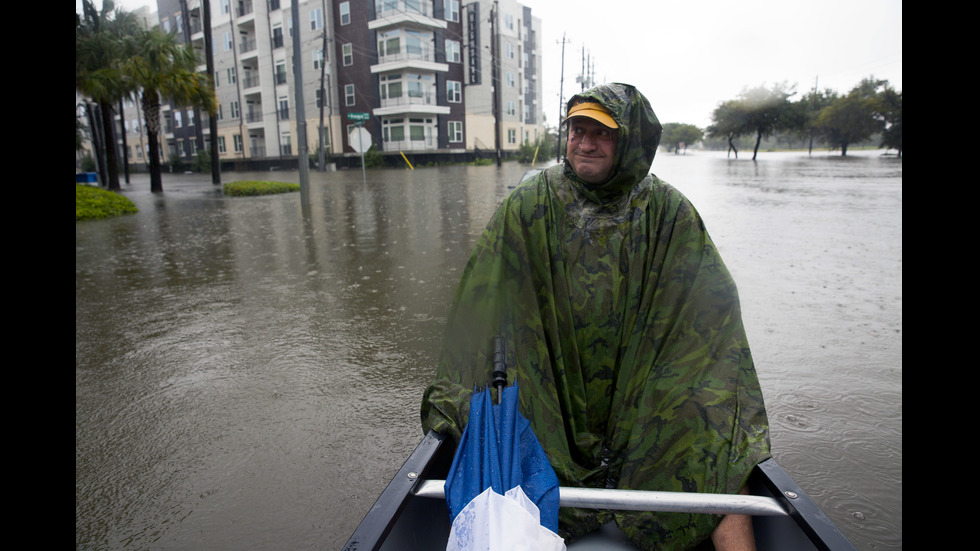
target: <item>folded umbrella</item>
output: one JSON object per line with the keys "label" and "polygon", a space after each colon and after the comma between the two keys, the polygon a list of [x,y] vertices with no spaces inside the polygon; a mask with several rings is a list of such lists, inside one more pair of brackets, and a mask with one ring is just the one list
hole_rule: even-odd
{"label": "folded umbrella", "polygon": [[512,549],[514,545],[530,549],[564,549],[564,543],[558,535],[559,481],[529,422],[518,410],[519,388],[516,384],[499,390],[500,404],[492,404],[489,390],[474,391],[471,401],[469,420],[464,430],[445,484],[445,493],[453,527],[448,549]]}

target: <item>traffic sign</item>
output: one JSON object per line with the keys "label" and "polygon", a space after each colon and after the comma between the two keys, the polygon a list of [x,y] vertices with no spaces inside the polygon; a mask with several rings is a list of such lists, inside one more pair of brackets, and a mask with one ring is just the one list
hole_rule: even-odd
{"label": "traffic sign", "polygon": [[370,119],[370,114],[361,112],[349,112],[347,115],[348,120],[366,121]]}
{"label": "traffic sign", "polygon": [[363,155],[365,153],[369,150],[372,144],[372,138],[370,132],[366,129],[362,127],[357,127],[351,131],[348,137],[348,143],[356,152]]}

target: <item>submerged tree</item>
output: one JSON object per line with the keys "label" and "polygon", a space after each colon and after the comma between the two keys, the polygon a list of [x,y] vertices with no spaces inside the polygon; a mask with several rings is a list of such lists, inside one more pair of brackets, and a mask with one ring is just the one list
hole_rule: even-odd
{"label": "submerged tree", "polygon": [[744,91],[740,97],[742,107],[745,112],[744,124],[748,132],[754,133],[756,137],[752,160],[756,160],[758,152],[762,139],[768,137],[778,130],[792,130],[798,128],[801,123],[797,111],[789,99],[795,92],[787,88],[785,84],[778,84],[771,88],[759,87]]}
{"label": "submerged tree", "polygon": [[885,126],[882,132],[880,145],[884,147],[896,149],[898,158],[902,156],[902,92],[897,92],[891,87],[886,85],[884,89],[878,96],[877,111]]}
{"label": "submerged tree", "polygon": [[817,121],[822,110],[837,100],[838,94],[829,88],[821,92],[814,89],[803,97],[795,104],[798,111],[798,115],[800,119],[800,126],[797,133],[807,141],[809,153],[812,153],[814,142],[822,133]]}
{"label": "submerged tree", "polygon": [[822,110],[817,120],[817,124],[830,145],[841,149],[841,156],[846,156],[850,144],[868,139],[884,128],[884,120],[877,115],[878,104],[877,89],[886,85],[886,81],[870,78],[864,80],[846,95],[839,98]]}
{"label": "submerged tree", "polygon": [[151,192],[158,193],[163,191],[159,152],[160,116],[161,100],[165,99],[178,104],[192,105],[203,109],[213,116],[216,111],[216,100],[207,75],[196,72],[197,60],[192,46],[179,44],[174,36],[156,28],[139,34],[136,40],[136,53],[126,61],[126,74],[142,91],[140,99],[144,115],[149,151],[149,167],[151,183]]}
{"label": "submerged tree", "polygon": [[709,136],[716,137],[723,137],[727,140],[728,147],[727,155],[731,155],[733,151],[737,160],[738,150],[733,141],[745,133],[744,112],[740,106],[738,100],[729,100],[719,105],[712,113],[712,117],[713,123],[707,127],[706,131]]}
{"label": "submerged tree", "polygon": [[762,140],[777,131],[797,129],[802,124],[798,111],[789,99],[795,92],[784,84],[778,84],[770,88],[761,86],[743,91],[737,99],[727,101],[718,106],[713,113],[713,124],[708,127],[709,134],[716,136],[724,136],[728,139],[729,151],[735,149],[733,139],[745,135],[755,135],[753,161],[757,158],[758,150]]}
{"label": "submerged tree", "polygon": [[701,129],[694,125],[681,123],[665,123],[663,126],[663,132],[661,140],[661,144],[671,149],[676,153],[683,147],[686,151],[687,146],[693,143],[700,141],[703,137],[704,133]]}

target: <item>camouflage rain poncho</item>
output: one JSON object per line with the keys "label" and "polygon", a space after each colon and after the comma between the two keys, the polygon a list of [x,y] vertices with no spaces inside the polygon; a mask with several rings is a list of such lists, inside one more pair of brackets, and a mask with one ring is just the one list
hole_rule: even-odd
{"label": "camouflage rain poncho", "polygon": [[[679,191],[648,173],[663,129],[645,98],[629,85],[605,85],[579,94],[604,104],[620,126],[613,172],[606,183],[590,186],[578,180],[568,163],[551,167],[516,188],[492,218],[464,272],[450,316],[437,378],[425,393],[421,410],[423,430],[434,429],[459,439],[468,416],[469,398],[474,387],[489,387],[493,336],[502,335],[508,344],[508,380],[519,382],[521,412],[529,419],[563,486],[725,493],[738,493],[755,464],[769,456],[768,425],[762,396],[742,324],[736,289],[697,212]],[[561,509],[559,533],[569,541],[613,519],[640,548],[685,549],[709,537],[721,516]]]}

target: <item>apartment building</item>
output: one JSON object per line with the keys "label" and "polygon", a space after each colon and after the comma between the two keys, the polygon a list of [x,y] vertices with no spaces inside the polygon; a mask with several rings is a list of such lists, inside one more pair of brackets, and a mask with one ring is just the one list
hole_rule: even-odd
{"label": "apartment building", "polygon": [[[533,141],[544,134],[540,97],[540,20],[526,7],[513,0],[475,0],[465,4],[460,0],[299,0],[298,4],[299,26],[294,29],[291,0],[210,0],[210,24],[217,101],[217,138],[220,157],[226,161],[273,161],[297,157],[297,133],[293,35],[299,35],[307,147],[314,155],[322,143],[327,155],[358,156],[347,139],[359,126],[369,130],[375,148],[387,154],[421,156],[484,153],[500,147],[503,152],[516,151],[523,141]],[[212,140],[207,116],[185,107],[169,106],[163,110],[163,158],[190,160]],[[205,70],[205,33],[202,0],[157,0],[159,26],[193,44]],[[137,144],[138,135],[129,134],[126,141]],[[130,160],[140,163],[131,147]],[[494,77],[501,79],[496,91],[493,86]]]}

